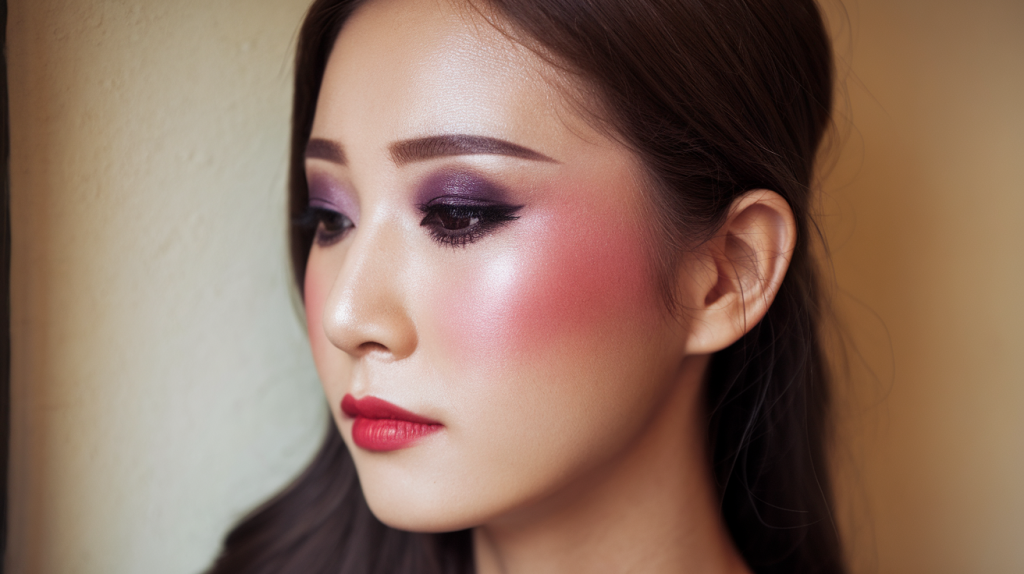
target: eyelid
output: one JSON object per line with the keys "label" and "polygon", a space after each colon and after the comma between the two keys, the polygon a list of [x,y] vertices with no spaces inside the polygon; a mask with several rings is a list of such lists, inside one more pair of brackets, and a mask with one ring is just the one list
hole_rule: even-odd
{"label": "eyelid", "polygon": [[512,206],[507,204],[486,199],[481,199],[469,198],[462,196],[444,195],[432,199],[418,206],[422,211],[434,207],[476,207],[480,208],[497,207],[514,207],[517,209],[522,206]]}
{"label": "eyelid", "polygon": [[354,224],[358,224],[360,213],[360,207],[357,196],[350,185],[343,181],[339,180],[331,175],[315,169],[306,169],[306,176],[308,199],[308,206],[335,211],[348,217]]}
{"label": "eyelid", "polygon": [[332,202],[319,197],[309,197],[308,206],[312,208],[322,209],[342,213],[343,209]]}
{"label": "eyelid", "polygon": [[472,170],[447,168],[433,173],[423,179],[419,185],[415,196],[417,205],[431,204],[441,198],[446,198],[448,203],[460,200],[473,203],[477,205],[493,205],[508,204],[509,192],[502,186]]}

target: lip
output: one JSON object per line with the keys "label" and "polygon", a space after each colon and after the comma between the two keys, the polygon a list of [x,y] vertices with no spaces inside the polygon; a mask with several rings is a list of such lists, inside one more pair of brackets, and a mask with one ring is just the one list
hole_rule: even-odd
{"label": "lip", "polygon": [[415,414],[377,397],[368,396],[358,400],[350,394],[346,394],[341,401],[341,410],[345,415],[354,419],[352,430],[353,442],[360,448],[375,452],[387,452],[412,446],[419,439],[442,429],[443,425],[438,422]]}

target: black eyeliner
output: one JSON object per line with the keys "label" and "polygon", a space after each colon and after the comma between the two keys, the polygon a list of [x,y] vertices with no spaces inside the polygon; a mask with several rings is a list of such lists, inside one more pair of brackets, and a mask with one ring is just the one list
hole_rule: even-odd
{"label": "black eyeliner", "polygon": [[509,193],[501,186],[471,171],[448,169],[430,175],[419,186],[416,193],[417,206],[424,216],[420,223],[422,227],[428,228],[430,236],[442,246],[462,247],[479,239],[519,217],[514,214],[524,206],[510,204],[508,200]]}

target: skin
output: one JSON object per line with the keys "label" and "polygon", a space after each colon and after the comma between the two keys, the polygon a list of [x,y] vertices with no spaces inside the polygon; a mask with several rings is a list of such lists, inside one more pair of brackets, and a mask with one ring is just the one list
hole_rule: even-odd
{"label": "skin", "polygon": [[[702,390],[709,354],[731,344],[762,317],[783,278],[796,233],[786,202],[770,191],[753,191],[736,201],[724,226],[714,239],[684,255],[675,281],[681,310],[673,315],[664,304],[654,272],[637,159],[572,112],[550,66],[494,29],[479,12],[439,0],[373,0],[356,11],[340,33],[325,72],[311,138],[325,142],[306,161],[313,202],[349,217],[353,227],[333,236],[338,218],[322,224],[309,256],[304,292],[311,348],[332,414],[352,454],[369,507],[381,521],[399,529],[434,532],[473,528],[478,572],[747,572],[721,521],[705,450]],[[465,173],[498,189],[501,204],[516,207],[515,219],[491,227],[463,245],[439,243],[420,206],[440,193],[436,178]],[[351,442],[352,421],[338,408],[344,395],[378,397],[445,426],[405,449],[370,453]],[[542,159],[494,153],[468,153],[410,160],[395,154],[395,143],[448,133],[498,138],[535,151]]]}

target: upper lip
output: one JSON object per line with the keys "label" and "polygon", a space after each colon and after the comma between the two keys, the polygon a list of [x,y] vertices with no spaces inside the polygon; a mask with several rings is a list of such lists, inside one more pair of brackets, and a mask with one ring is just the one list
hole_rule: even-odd
{"label": "upper lip", "polygon": [[382,399],[372,396],[357,399],[350,394],[346,394],[341,401],[341,409],[344,414],[353,418],[361,417],[372,419],[387,419],[407,421],[415,423],[434,425],[440,425],[437,421],[420,416]]}

